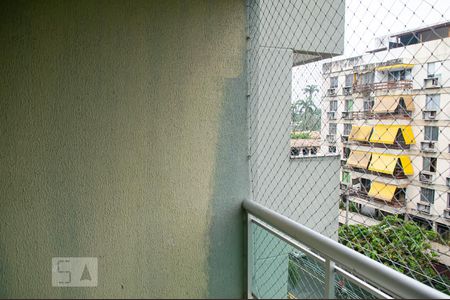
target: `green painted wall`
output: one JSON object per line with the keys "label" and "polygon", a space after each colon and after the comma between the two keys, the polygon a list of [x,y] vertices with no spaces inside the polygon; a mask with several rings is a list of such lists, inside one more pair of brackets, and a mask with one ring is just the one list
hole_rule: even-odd
{"label": "green painted wall", "polygon": [[[239,1],[84,1],[1,1],[0,7],[0,297],[242,297],[244,292],[243,219],[240,203],[248,194],[245,59],[245,2]],[[52,288],[51,283],[51,258],[55,256],[94,256],[99,258],[99,286],[95,288]]]}

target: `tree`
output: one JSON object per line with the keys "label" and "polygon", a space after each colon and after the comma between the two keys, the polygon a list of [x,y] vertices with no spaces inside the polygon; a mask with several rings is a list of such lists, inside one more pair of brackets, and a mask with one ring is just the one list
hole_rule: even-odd
{"label": "tree", "polygon": [[320,126],[321,110],[315,105],[314,100],[314,96],[318,89],[316,85],[307,85],[303,90],[306,95],[306,99],[300,99],[296,101],[291,105],[292,121],[293,123],[298,124],[298,130],[308,131],[315,130],[315,131],[320,130]]}
{"label": "tree", "polygon": [[444,292],[450,295],[449,282],[446,277],[442,278],[433,265],[436,261],[437,253],[431,249],[430,241],[437,240],[437,233],[433,231],[422,228],[412,221],[405,221],[395,216],[387,216],[377,225],[372,226],[356,225],[342,225],[339,229],[339,241],[343,244],[402,273]]}

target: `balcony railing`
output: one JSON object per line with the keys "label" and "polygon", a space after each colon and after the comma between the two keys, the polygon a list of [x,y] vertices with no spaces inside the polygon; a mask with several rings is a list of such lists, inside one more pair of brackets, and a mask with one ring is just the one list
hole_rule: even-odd
{"label": "balcony railing", "polygon": [[353,87],[353,91],[361,93],[379,90],[385,90],[402,89],[400,90],[412,89],[412,80],[400,80],[396,81],[393,81],[383,82],[364,84],[355,84]]}
{"label": "balcony railing", "polygon": [[379,120],[384,119],[411,119],[411,112],[404,112],[382,113],[375,113],[370,110],[366,111],[356,111],[348,112],[349,115],[346,115],[344,111],[342,114],[342,118],[345,119],[354,119],[358,120],[371,119],[375,119]]}
{"label": "balcony railing", "polygon": [[396,208],[400,208],[405,207],[405,200],[400,200],[396,198],[393,198],[391,202],[388,202],[374,197],[370,197],[367,192],[361,189],[352,188],[348,188],[348,195],[362,199],[368,202],[373,202],[377,203],[381,205],[384,205]]}
{"label": "balcony railing", "polygon": [[[429,299],[442,298],[448,298],[448,296],[434,289],[365,256],[288,218],[253,201],[244,201],[243,206],[248,213],[247,232],[247,256],[247,286],[248,298],[288,297],[288,291],[283,292],[283,286],[270,280],[282,280],[287,281],[288,266],[287,261],[293,256],[298,260],[304,261],[307,268],[301,269],[300,277],[315,281],[310,285],[310,289],[316,292],[314,296],[321,298],[335,298],[339,295],[338,290],[342,287],[338,284],[344,280],[364,291],[364,297],[385,298],[425,298]],[[288,252],[286,246],[277,257],[281,260],[271,260],[264,269],[259,265],[254,265],[259,256],[254,256],[255,250],[266,251],[264,257],[272,255],[265,249],[253,249],[264,245],[273,250],[278,246],[284,244],[296,250]],[[270,236],[277,240],[267,238],[260,238],[259,234],[255,234],[256,230],[263,231],[266,237]],[[264,293],[258,285],[258,278],[263,282]],[[276,291],[271,293],[270,289]]]}

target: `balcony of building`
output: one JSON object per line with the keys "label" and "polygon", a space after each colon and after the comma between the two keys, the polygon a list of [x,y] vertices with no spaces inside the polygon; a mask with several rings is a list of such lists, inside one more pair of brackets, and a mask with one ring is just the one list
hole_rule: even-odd
{"label": "balcony of building", "polygon": [[355,84],[352,89],[356,92],[361,93],[366,93],[378,91],[383,90],[401,90],[403,91],[412,89],[413,85],[413,81],[411,80],[391,80],[393,81],[379,82],[363,84]]}
{"label": "balcony of building", "polygon": [[353,126],[348,138],[348,141],[355,144],[366,145],[372,147],[377,147],[399,149],[409,149],[410,145],[414,145],[416,143],[411,125],[385,125],[379,124],[372,126],[365,125],[361,126]]}
{"label": "balcony of building", "polygon": [[360,172],[382,176],[390,178],[401,179],[405,178],[414,174],[414,172],[410,157],[406,155],[397,155],[382,153],[364,151],[352,150],[346,163],[346,167]]}
{"label": "balcony of building", "polygon": [[378,180],[380,179],[371,180],[365,177],[358,177],[346,182],[346,178],[342,177],[341,194],[347,198],[357,202],[374,206],[378,209],[391,213],[404,213],[406,206],[406,186],[408,185],[402,184],[386,183]]}
{"label": "balcony of building", "polygon": [[357,72],[355,74],[355,79],[353,83],[353,91],[359,93],[368,93],[382,91],[387,91],[391,92],[396,91],[406,91],[413,88],[413,82],[411,78],[411,71],[414,65],[394,62],[393,64],[381,64],[370,69],[366,69],[363,73]]}

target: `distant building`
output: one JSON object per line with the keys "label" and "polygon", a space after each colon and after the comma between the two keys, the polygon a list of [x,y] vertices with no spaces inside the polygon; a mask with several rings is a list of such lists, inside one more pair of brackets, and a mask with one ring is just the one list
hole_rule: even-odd
{"label": "distant building", "polygon": [[416,221],[448,238],[450,223],[450,73],[450,22],[378,38],[369,52],[363,55],[323,64],[323,75],[326,93],[322,109],[322,153],[340,153],[342,162],[341,177],[341,198],[356,205],[361,213],[374,219],[387,214],[398,214]]}

